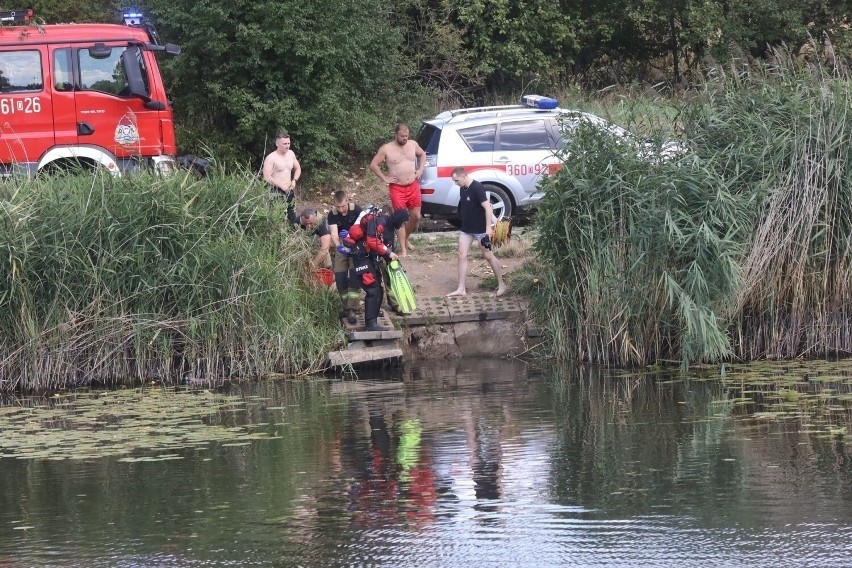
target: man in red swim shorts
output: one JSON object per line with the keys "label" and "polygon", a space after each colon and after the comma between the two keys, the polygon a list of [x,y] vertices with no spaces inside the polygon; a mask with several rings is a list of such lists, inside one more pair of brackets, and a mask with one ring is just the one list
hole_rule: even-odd
{"label": "man in red swim shorts", "polygon": [[[406,256],[408,250],[413,251],[408,237],[416,231],[421,215],[421,201],[419,180],[425,167],[425,153],[415,140],[409,140],[409,127],[401,123],[396,125],[394,139],[381,147],[371,162],[370,168],[389,188],[390,199],[394,210],[409,209],[409,220],[399,232],[400,256]],[[387,172],[382,169],[383,162]]]}

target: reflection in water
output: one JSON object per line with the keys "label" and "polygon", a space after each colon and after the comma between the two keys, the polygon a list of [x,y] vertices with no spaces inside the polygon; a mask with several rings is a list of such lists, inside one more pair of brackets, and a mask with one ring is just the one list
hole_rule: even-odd
{"label": "reflection in water", "polygon": [[[353,512],[353,526],[361,528],[376,528],[395,525],[424,527],[435,517],[433,508],[437,496],[435,477],[427,449],[422,447],[422,423],[418,418],[401,420],[393,437],[381,408],[373,407],[368,410],[371,446],[362,471],[349,490],[351,502],[349,510]],[[354,454],[358,447],[351,447]]]}
{"label": "reflection in water", "polygon": [[500,429],[498,425],[489,424],[483,420],[480,424],[473,424],[469,416],[465,424],[471,450],[473,478],[476,499],[495,500],[501,497],[501,483],[500,479],[501,467]]}
{"label": "reflection in water", "polygon": [[[63,461],[0,458],[0,565],[117,566],[325,566],[348,565],[392,566],[735,565],[846,565],[852,533],[852,460],[848,443],[809,435],[796,425],[748,421],[721,382],[698,380],[668,381],[652,376],[617,376],[596,369],[535,370],[520,362],[459,360],[425,365],[357,381],[296,381],[248,383],[230,389],[245,402],[237,408],[213,409],[203,422],[211,427],[241,427],[268,434],[272,439],[167,450],[181,458],[159,462],[121,462],[114,458]],[[31,425],[34,436],[63,421]]]}

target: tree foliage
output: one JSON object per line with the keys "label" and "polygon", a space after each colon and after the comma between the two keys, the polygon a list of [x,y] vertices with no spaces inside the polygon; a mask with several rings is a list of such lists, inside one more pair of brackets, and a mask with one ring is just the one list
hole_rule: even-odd
{"label": "tree foliage", "polygon": [[180,0],[148,0],[162,36],[182,44],[183,54],[166,63],[165,70],[179,119],[196,133],[184,141],[190,150],[210,146],[226,155],[239,156],[246,149],[256,163],[272,146],[271,139],[277,129],[287,129],[294,137],[294,146],[307,165],[333,165],[346,155],[370,151],[377,138],[389,135],[393,123],[406,118],[416,109],[421,90],[413,80],[413,67],[403,59],[401,50],[402,30],[392,24],[389,7],[377,0],[354,0],[331,7],[321,2],[236,0],[228,3]]}
{"label": "tree foliage", "polygon": [[578,32],[581,28],[572,8],[573,3],[565,1],[533,0],[522,2],[514,0],[462,0],[456,3],[454,19],[464,38],[465,45],[474,56],[476,70],[489,78],[492,84],[527,79],[540,75],[552,77],[564,77],[564,71],[571,62],[578,46]]}
{"label": "tree foliage", "polygon": [[[211,153],[222,160],[258,163],[271,148],[274,131],[285,128],[293,135],[294,147],[309,172],[327,168],[348,157],[369,155],[399,120],[414,123],[441,108],[485,102],[493,93],[504,96],[531,88],[552,94],[572,82],[590,88],[649,83],[681,88],[695,81],[707,65],[763,56],[775,45],[807,46],[811,39],[833,47],[831,54],[841,66],[852,54],[849,5],[847,0],[739,0],[591,0],[581,3],[558,0],[402,0],[392,5],[375,0],[352,0],[330,4],[316,0],[235,0],[231,2],[175,0],[143,0],[164,39],[182,45],[183,55],[162,63],[176,115],[182,152]],[[42,0],[33,6],[44,21],[114,21],[126,0]]]}
{"label": "tree foliage", "polygon": [[[37,19],[42,20],[47,23],[73,22],[78,23],[95,23],[99,22],[108,23],[115,23],[119,8],[124,4],[108,0],[38,0],[31,4]],[[16,6],[8,6],[12,8]]]}

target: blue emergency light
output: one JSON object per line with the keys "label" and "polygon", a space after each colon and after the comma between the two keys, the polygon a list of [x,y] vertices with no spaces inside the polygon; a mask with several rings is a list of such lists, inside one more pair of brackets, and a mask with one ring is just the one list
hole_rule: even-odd
{"label": "blue emergency light", "polygon": [[556,99],[539,95],[527,95],[521,97],[521,104],[525,106],[545,110],[549,110],[557,108],[558,102]]}
{"label": "blue emergency light", "polygon": [[123,20],[125,25],[130,26],[140,26],[143,22],[144,18],[144,14],[135,10],[134,12],[124,12],[122,15]]}

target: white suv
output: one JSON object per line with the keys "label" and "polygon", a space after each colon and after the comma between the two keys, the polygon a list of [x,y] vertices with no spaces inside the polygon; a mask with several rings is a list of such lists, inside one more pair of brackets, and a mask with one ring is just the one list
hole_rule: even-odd
{"label": "white suv", "polygon": [[556,99],[534,95],[523,96],[520,105],[492,106],[445,111],[430,119],[424,121],[416,140],[426,154],[426,165],[421,180],[422,212],[434,218],[456,219],[460,189],[451,180],[452,170],[459,166],[465,167],[470,177],[481,182],[489,196],[495,217],[499,219],[526,214],[543,196],[537,189],[541,176],[556,172],[563,164],[556,154],[565,144],[564,136],[582,122],[597,125],[618,137],[630,137],[629,132],[593,114],[559,108]]}

